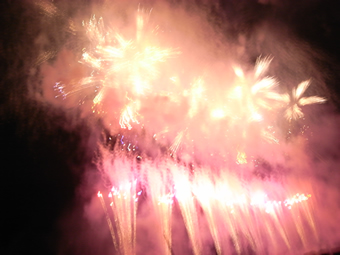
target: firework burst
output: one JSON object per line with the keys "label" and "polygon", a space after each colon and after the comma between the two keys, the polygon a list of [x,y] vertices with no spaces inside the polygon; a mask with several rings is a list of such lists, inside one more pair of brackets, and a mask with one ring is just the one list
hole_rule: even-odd
{"label": "firework burst", "polygon": [[284,101],[289,105],[288,109],[286,109],[285,113],[285,117],[289,120],[293,119],[295,120],[303,117],[304,115],[302,111],[301,106],[309,105],[314,104],[318,104],[326,102],[326,99],[318,96],[302,97],[303,95],[310,85],[311,81],[310,80],[306,80],[306,81],[301,82],[297,87],[292,90],[290,101],[288,96],[284,96],[285,100]]}
{"label": "firework burst", "polygon": [[[131,97],[136,98],[140,98],[151,92],[153,83],[159,76],[159,64],[179,54],[178,50],[169,48],[163,49],[159,47],[148,45],[144,37],[147,14],[140,10],[136,14],[136,34],[135,39],[125,39],[121,33],[104,25],[103,17],[97,18],[94,14],[89,21],[83,21],[83,26],[87,37],[89,41],[89,46],[83,49],[82,59],[79,62],[90,69],[90,75],[86,77],[68,84],[57,82],[54,88],[60,93],[56,96],[64,98],[82,93],[88,97],[93,93],[93,108],[100,106],[105,98],[109,98],[113,88],[117,91],[123,91]],[[126,117],[135,122],[131,112],[131,106],[125,105],[120,122],[121,126],[125,126],[130,127],[127,122]]]}
{"label": "firework burst", "polygon": [[[275,162],[275,155],[280,153],[282,137],[277,130],[281,129],[277,121],[283,111],[287,120],[303,118],[302,106],[326,102],[324,98],[316,96],[302,97],[311,81],[301,82],[292,92],[291,96],[279,92],[285,90],[280,86],[285,82],[267,74],[274,57],[259,57],[253,67],[231,66],[227,71],[229,79],[221,84],[213,75],[215,70],[200,70],[191,75],[190,70],[198,68],[191,64],[188,70],[182,70],[179,47],[162,47],[155,43],[154,34],[146,28],[150,14],[138,9],[133,29],[135,33],[133,39],[114,26],[106,26],[103,19],[93,15],[90,20],[82,23],[88,42],[79,61],[84,66],[90,70],[88,76],[68,83],[56,82],[55,89],[62,98],[83,93],[91,100],[92,111],[98,113],[103,120],[115,121],[117,142],[112,150],[101,147],[103,151],[101,169],[110,180],[111,189],[105,197],[101,191],[97,194],[102,205],[116,251],[121,254],[135,254],[138,245],[138,209],[144,205],[139,196],[143,193],[151,202],[150,210],[154,215],[158,228],[157,235],[161,237],[161,254],[171,254],[174,246],[173,220],[176,207],[182,218],[193,255],[208,254],[205,248],[207,237],[201,233],[205,225],[217,254],[245,254],[250,250],[254,253],[266,254],[291,253],[295,250],[303,250],[319,239],[312,207],[313,197],[309,194],[293,189],[283,181],[264,180],[271,174],[264,175],[259,185],[252,172],[261,168],[272,170],[271,166],[259,166],[258,162],[263,158],[263,162]],[[164,71],[162,65],[173,57],[178,57],[169,70]],[[133,137],[136,144],[122,142],[124,135]],[[284,153],[288,157],[294,153]],[[107,101],[115,103],[105,105]],[[309,238],[308,232],[314,233]]]}

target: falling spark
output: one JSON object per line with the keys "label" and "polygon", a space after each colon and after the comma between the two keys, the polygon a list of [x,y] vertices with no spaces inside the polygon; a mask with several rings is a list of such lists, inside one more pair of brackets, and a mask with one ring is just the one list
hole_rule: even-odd
{"label": "falling spark", "polygon": [[136,104],[128,104],[122,112],[120,118],[119,123],[121,127],[121,128],[131,130],[132,128],[131,122],[134,123],[139,124],[139,123],[136,117],[137,115],[135,108],[138,107]]}
{"label": "falling spark", "polygon": [[176,154],[179,148],[182,141],[183,136],[186,130],[182,130],[184,131],[179,132],[175,138],[174,142],[173,143],[170,147],[169,149],[170,153],[170,156],[174,157]]}
{"label": "falling spark", "polygon": [[103,197],[102,193],[99,190],[97,194],[97,195],[100,200],[102,207],[105,213],[106,218],[109,228],[112,239],[114,245],[116,250],[118,250],[118,247],[113,227],[112,222],[108,213],[106,205],[104,200]]}
{"label": "falling spark", "polygon": [[162,254],[171,254],[172,235],[171,231],[172,215],[172,211],[174,199],[175,194],[171,191],[171,187],[167,184],[169,176],[163,172],[159,171],[153,171],[157,169],[143,169],[146,173],[149,185],[148,186],[151,193],[151,197],[157,217],[157,219],[160,223],[159,234],[164,237],[162,242],[163,252]]}
{"label": "falling spark", "polygon": [[136,240],[136,218],[138,197],[141,195],[142,191],[136,192],[136,181],[131,181],[123,184],[118,187],[112,187],[111,191],[108,196],[111,200],[111,204],[110,204],[115,220],[117,230],[117,234],[119,242],[119,246],[118,247],[121,254],[134,254],[135,250]]}

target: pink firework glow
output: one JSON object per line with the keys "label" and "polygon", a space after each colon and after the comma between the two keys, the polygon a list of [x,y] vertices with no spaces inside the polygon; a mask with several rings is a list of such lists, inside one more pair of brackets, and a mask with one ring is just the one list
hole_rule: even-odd
{"label": "pink firework glow", "polygon": [[[324,196],[311,176],[313,156],[307,153],[313,136],[313,116],[327,104],[327,92],[316,89],[320,81],[294,64],[296,71],[293,78],[281,74],[281,65],[290,65],[281,50],[258,52],[248,60],[243,36],[232,39],[225,39],[203,14],[195,15],[179,7],[164,3],[146,7],[134,3],[124,4],[119,1],[94,10],[91,15],[72,21],[74,34],[80,34],[81,51],[75,52],[63,51],[73,62],[63,75],[56,75],[52,100],[55,104],[79,107],[91,124],[100,122],[106,133],[98,144],[97,168],[101,171],[107,190],[101,188],[97,195],[102,208],[101,213],[106,220],[113,245],[113,254],[298,254],[325,247],[321,207]],[[66,57],[61,54],[54,65],[45,69],[58,68]],[[145,214],[151,215],[152,219],[144,220]],[[302,53],[295,57],[305,60]]]}
{"label": "pink firework glow", "polygon": [[[225,169],[221,169],[217,175],[215,170],[207,168],[196,168],[194,173],[170,159],[159,165],[147,161],[138,166],[133,166],[129,160],[119,158],[113,164],[109,163],[105,167],[114,182],[124,183],[113,187],[106,195],[106,206],[101,193],[99,191],[98,196],[101,200],[107,218],[112,218],[116,222],[120,222],[111,231],[114,240],[119,240],[119,245],[114,241],[118,253],[127,254],[126,250],[132,249],[138,241],[138,232],[136,228],[137,216],[136,211],[139,206],[144,206],[143,193],[147,193],[152,205],[155,216],[153,221],[159,228],[156,232],[162,237],[158,248],[162,254],[171,254],[171,246],[173,235],[177,235],[172,231],[174,207],[179,208],[188,236],[194,254],[207,254],[206,247],[207,239],[201,232],[205,225],[213,241],[217,254],[228,252],[243,254],[245,247],[264,255],[268,250],[272,251],[290,253],[297,250],[300,246],[309,247],[319,239],[316,227],[313,209],[314,200],[310,193],[297,193],[285,184],[269,181],[251,182],[243,183],[239,176],[236,176]],[[107,206],[111,208],[111,212],[107,213]],[[109,158],[106,162],[111,162]],[[125,228],[129,226],[129,231]],[[120,225],[124,222],[125,226]]]}

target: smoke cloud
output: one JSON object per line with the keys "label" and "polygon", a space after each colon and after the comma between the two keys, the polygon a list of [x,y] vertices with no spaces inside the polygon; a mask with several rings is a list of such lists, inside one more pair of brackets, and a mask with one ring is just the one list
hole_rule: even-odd
{"label": "smoke cloud", "polygon": [[[62,217],[60,225],[61,233],[59,251],[63,254],[298,254],[323,250],[328,252],[340,245],[339,218],[339,135],[337,129],[339,122],[337,94],[334,86],[336,63],[328,54],[298,34],[292,22],[308,3],[296,5],[289,1],[80,1],[72,4],[65,1],[36,1],[32,4],[41,14],[41,30],[36,37],[35,44],[39,51],[35,64],[41,78],[41,85],[30,84],[28,94],[38,103],[63,113],[69,121],[61,126],[74,133],[79,123],[85,123],[89,131],[80,145],[90,152],[76,193],[78,200]],[[309,85],[302,89],[303,81],[309,81]]]}

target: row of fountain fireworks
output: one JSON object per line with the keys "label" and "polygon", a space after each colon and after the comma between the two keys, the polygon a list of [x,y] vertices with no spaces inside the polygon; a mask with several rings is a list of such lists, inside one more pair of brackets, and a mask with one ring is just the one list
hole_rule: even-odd
{"label": "row of fountain fireworks", "polygon": [[[97,194],[101,202],[116,251],[120,254],[133,254],[141,252],[136,251],[138,211],[139,206],[146,206],[143,202],[144,194],[151,200],[151,213],[153,217],[152,224],[157,227],[157,233],[161,238],[158,248],[159,254],[172,254],[172,236],[177,234],[172,230],[174,215],[174,207],[179,208],[191,245],[193,254],[207,254],[205,247],[208,241],[204,236],[210,235],[216,254],[246,254],[250,251],[257,254],[285,254],[300,251],[301,247],[308,247],[318,240],[318,236],[313,213],[313,203],[311,199],[311,194],[295,193],[291,190],[284,189],[280,184],[262,181],[255,185],[242,183],[239,178],[227,171],[222,171],[218,174],[210,169],[196,169],[195,173],[190,173],[186,167],[177,164],[171,160],[161,165],[156,165],[151,162],[143,162],[140,166],[134,165],[128,160],[124,160],[120,158],[111,163],[108,159],[104,169],[109,170],[112,182],[118,184],[103,194],[100,190]],[[209,234],[202,235],[202,231],[206,232],[204,225],[208,226]]]}

